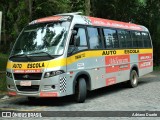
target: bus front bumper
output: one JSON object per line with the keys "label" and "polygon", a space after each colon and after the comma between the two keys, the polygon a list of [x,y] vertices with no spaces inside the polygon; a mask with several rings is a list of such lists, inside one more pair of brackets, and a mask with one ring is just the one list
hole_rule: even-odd
{"label": "bus front bumper", "polygon": [[28,96],[32,97],[30,96],[35,97],[60,97],[58,94],[58,92],[50,92],[48,91],[35,93],[31,92],[33,93],[27,92],[19,92],[11,90],[8,90],[8,95],[13,96]]}
{"label": "bus front bumper", "polygon": [[7,84],[8,94],[12,96],[18,96],[16,95],[21,96],[42,97],[60,97],[65,96],[67,95],[67,91],[61,91],[61,87],[59,83],[59,77],[57,76],[58,77],[44,79],[42,80],[27,80],[25,81],[30,81],[31,83],[31,85],[26,86],[21,85],[21,80],[14,80],[10,78],[7,77]]}

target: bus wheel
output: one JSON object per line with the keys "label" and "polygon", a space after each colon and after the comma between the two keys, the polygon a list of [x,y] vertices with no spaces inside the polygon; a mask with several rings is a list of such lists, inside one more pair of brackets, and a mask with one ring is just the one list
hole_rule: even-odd
{"label": "bus wheel", "polygon": [[137,87],[138,83],[138,75],[136,71],[134,70],[132,70],[130,74],[130,80],[128,82],[128,86],[132,88]]}
{"label": "bus wheel", "polygon": [[27,97],[29,101],[32,101],[36,99],[36,97]]}
{"label": "bus wheel", "polygon": [[80,78],[77,82],[75,88],[75,100],[79,103],[83,103],[85,101],[87,92],[86,83],[85,79],[84,78]]}

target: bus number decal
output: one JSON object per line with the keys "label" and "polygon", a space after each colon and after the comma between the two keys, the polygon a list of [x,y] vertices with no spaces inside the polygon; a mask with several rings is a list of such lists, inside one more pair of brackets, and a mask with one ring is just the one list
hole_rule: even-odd
{"label": "bus number decal", "polygon": [[76,54],[75,59],[80,59],[85,57],[85,53],[77,55]]}

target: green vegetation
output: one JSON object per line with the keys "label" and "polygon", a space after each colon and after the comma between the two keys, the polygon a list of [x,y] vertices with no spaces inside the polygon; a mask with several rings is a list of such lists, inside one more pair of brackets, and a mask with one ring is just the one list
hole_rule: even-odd
{"label": "green vegetation", "polygon": [[160,71],[160,66],[154,66],[153,69],[155,71]]}
{"label": "green vegetation", "polygon": [[[0,6],[0,12],[1,10],[3,14],[2,17],[2,38],[0,42],[0,71],[5,71],[6,66],[7,58],[8,55],[2,54],[1,53],[9,53],[11,44],[13,44],[21,30],[30,22],[33,20],[43,17],[50,16],[61,13],[73,12],[77,12],[80,11],[85,15],[115,20],[127,22],[132,22],[137,24],[141,24],[145,26],[149,29],[153,41],[154,51],[154,65],[158,66],[159,67],[154,67],[154,70],[160,70],[160,61],[159,49],[160,43],[160,11],[159,13],[160,7],[160,1],[158,0],[2,0]],[[0,89],[1,91],[1,86],[5,86],[5,75],[0,74]]]}
{"label": "green vegetation", "polygon": [[[6,89],[6,74],[5,73],[6,67],[8,56],[8,55],[0,53],[0,91],[5,91]],[[4,73],[1,73],[2,72]]]}
{"label": "green vegetation", "polygon": [[158,0],[16,0],[16,2],[13,0],[3,0],[0,5],[0,9],[3,13],[2,22],[2,41],[0,45],[0,52],[7,53],[8,53],[9,49],[11,43],[13,43],[24,26],[28,25],[29,22],[36,19],[61,13],[73,12],[77,12],[79,11],[83,12],[84,15],[88,15],[92,16],[121,21],[128,22],[132,22],[137,24],[141,24],[145,26],[149,29],[153,41],[154,51],[154,64],[159,65],[160,57],[159,53],[160,39],[160,11],[159,13],[160,5],[160,1]]}
{"label": "green vegetation", "polygon": [[0,71],[5,71],[6,70],[6,66],[8,58],[8,56],[9,55],[5,54],[0,53]]}
{"label": "green vegetation", "polygon": [[6,74],[0,74],[0,93],[2,91],[6,91],[7,90],[6,85]]}

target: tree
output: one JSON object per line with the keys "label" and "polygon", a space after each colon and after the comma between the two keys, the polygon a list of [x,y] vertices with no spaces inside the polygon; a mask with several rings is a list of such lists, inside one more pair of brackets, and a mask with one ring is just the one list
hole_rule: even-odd
{"label": "tree", "polygon": [[91,11],[90,12],[91,6],[90,0],[85,0],[85,15],[89,16]]}
{"label": "tree", "polygon": [[80,12],[84,13],[85,11],[85,0],[69,0],[70,2],[69,3],[70,7],[70,11],[68,12]]}

